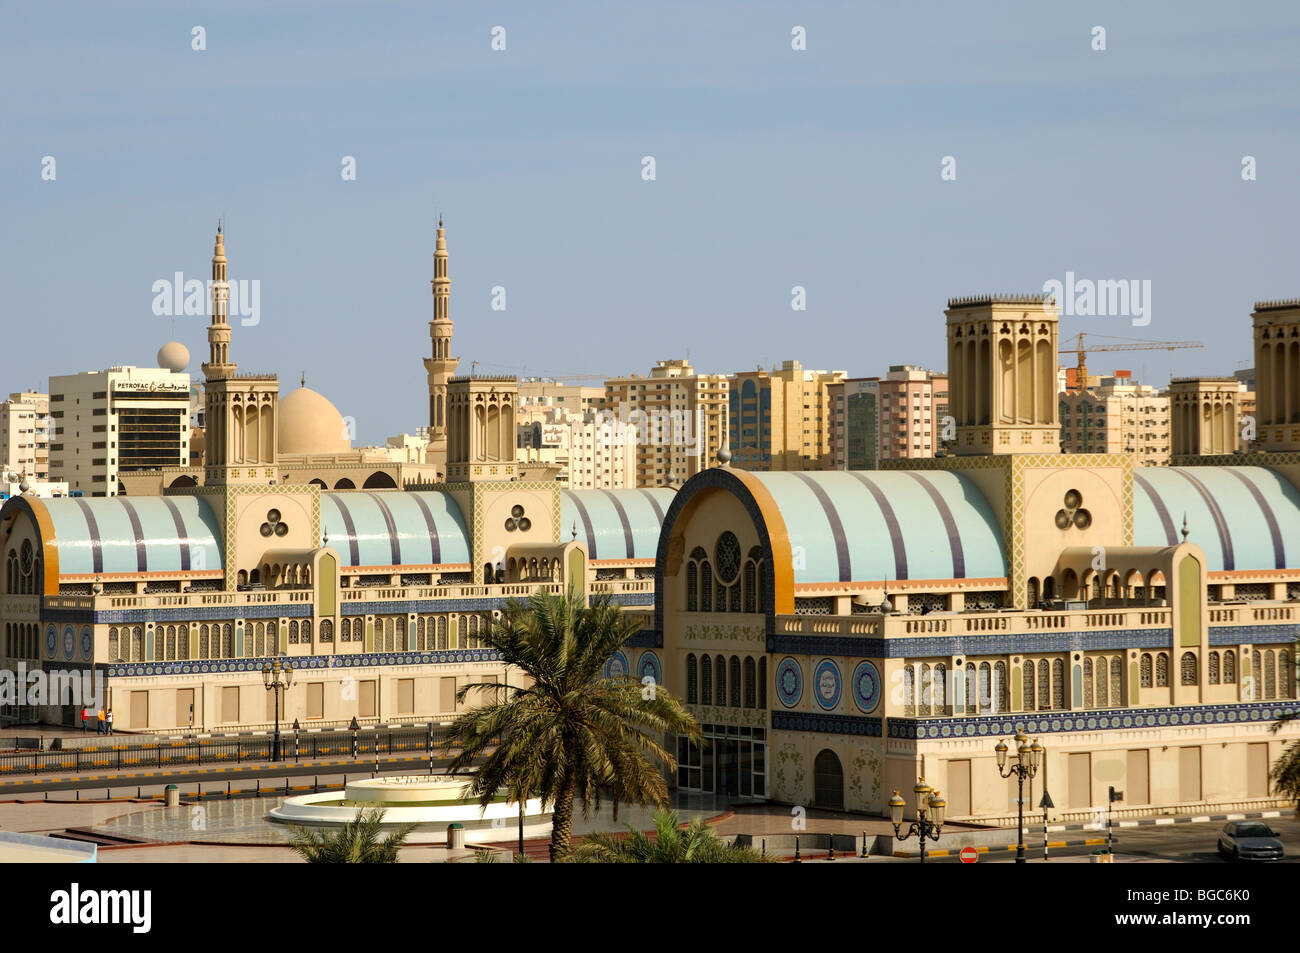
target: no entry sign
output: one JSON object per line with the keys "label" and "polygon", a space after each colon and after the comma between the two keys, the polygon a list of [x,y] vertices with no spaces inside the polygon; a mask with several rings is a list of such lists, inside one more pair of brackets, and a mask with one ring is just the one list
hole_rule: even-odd
{"label": "no entry sign", "polygon": [[971,846],[966,846],[960,852],[960,859],[962,863],[975,863],[978,857],[978,853],[975,848]]}

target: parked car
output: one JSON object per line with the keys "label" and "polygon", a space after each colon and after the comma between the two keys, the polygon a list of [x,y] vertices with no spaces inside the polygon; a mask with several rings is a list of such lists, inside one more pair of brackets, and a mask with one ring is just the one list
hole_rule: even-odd
{"label": "parked car", "polygon": [[1217,850],[1220,856],[1236,860],[1281,860],[1284,856],[1284,848],[1277,836],[1267,824],[1257,821],[1233,821],[1225,824],[1218,836]]}

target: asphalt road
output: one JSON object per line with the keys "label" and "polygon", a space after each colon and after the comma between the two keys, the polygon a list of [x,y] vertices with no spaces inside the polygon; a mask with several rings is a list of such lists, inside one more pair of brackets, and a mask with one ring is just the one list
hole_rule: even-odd
{"label": "asphalt road", "polygon": [[[1216,850],[1217,836],[1226,821],[1204,823],[1186,823],[1116,829],[1114,848],[1116,862],[1135,861],[1151,861],[1217,863],[1232,863],[1219,857]],[[1261,819],[1280,835],[1287,857],[1280,863],[1300,863],[1300,821],[1292,812],[1281,817]],[[1092,846],[1053,849],[1048,852],[1050,858],[1087,856],[1098,848]],[[1028,863],[1042,863],[1041,834],[1030,834],[1028,840]],[[1073,840],[1105,836],[1104,830],[1100,832],[1088,831],[1057,832],[1050,835],[1053,840]],[[1014,850],[1005,855],[981,854],[977,863],[1013,863],[1015,858]],[[927,857],[927,863],[961,863],[958,856],[938,858]]]}

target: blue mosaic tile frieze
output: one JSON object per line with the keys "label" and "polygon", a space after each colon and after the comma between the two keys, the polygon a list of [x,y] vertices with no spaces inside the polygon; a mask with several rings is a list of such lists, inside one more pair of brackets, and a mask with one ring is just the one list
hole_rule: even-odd
{"label": "blue mosaic tile frieze", "polygon": [[794,712],[772,711],[772,729],[777,730],[878,737],[882,735],[882,719],[873,717],[807,712]]}

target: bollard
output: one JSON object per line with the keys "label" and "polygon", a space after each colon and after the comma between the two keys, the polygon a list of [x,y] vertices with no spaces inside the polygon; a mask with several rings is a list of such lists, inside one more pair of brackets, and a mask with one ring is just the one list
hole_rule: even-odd
{"label": "bollard", "polygon": [[[79,794],[80,792],[78,788],[75,793],[76,793],[76,797],[75,800],[79,801]],[[48,792],[46,792],[46,800],[48,800]]]}
{"label": "bollard", "polygon": [[862,831],[862,851],[861,855],[864,859],[869,856],[868,851],[868,835],[867,831]]}
{"label": "bollard", "polygon": [[761,841],[761,854],[764,858],[766,855],[766,846],[765,837]]}
{"label": "bollard", "polygon": [[314,775],[313,783],[314,793],[319,793],[319,777]]}
{"label": "bollard", "polygon": [[137,800],[141,800],[141,786],[137,785]]}
{"label": "bollard", "polygon": [[831,861],[835,860],[835,855],[833,847],[833,843],[832,845],[828,846],[828,855],[827,860]]}
{"label": "bollard", "polygon": [[800,854],[800,841],[798,836],[796,834],[795,841],[795,852],[794,863],[801,863]]}
{"label": "bollard", "polygon": [[231,799],[231,781],[228,780],[227,785],[227,800]]}
{"label": "bollard", "polygon": [[170,784],[165,787],[164,798],[164,805],[168,808],[180,807],[179,792],[178,785]]}
{"label": "bollard", "polygon": [[288,796],[290,792],[290,782],[288,777],[286,775],[285,782],[285,795]]}
{"label": "bollard", "polygon": [[451,850],[464,849],[465,837],[463,825],[459,823],[453,823],[448,826],[447,833],[447,848]]}

